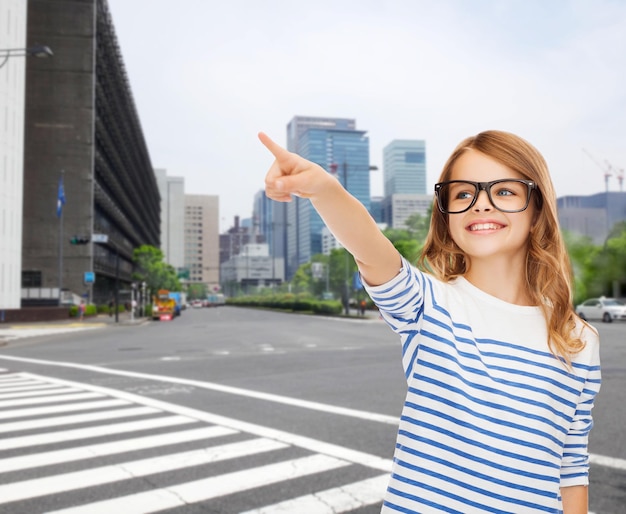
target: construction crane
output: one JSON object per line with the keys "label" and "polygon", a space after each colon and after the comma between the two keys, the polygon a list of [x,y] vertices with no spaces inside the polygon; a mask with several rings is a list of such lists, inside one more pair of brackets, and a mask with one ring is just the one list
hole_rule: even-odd
{"label": "construction crane", "polygon": [[[589,152],[583,148],[582,150],[602,171],[604,175],[605,185],[607,194],[609,190],[609,179],[613,174],[614,168],[608,160],[605,160],[603,164],[598,160]],[[616,174],[620,188],[621,192],[623,187],[624,169],[619,169],[619,170],[615,169]]]}
{"label": "construction crane", "polygon": [[616,175],[619,185],[620,192],[623,192],[624,171],[624,169],[623,168],[616,171]]}

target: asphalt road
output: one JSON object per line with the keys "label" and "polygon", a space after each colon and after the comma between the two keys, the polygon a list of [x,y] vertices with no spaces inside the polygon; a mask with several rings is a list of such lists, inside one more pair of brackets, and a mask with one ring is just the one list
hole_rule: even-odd
{"label": "asphalt road", "polygon": [[[396,423],[404,396],[405,383],[400,364],[400,349],[395,335],[379,319],[344,320],[224,307],[188,310],[173,322],[150,322],[137,326],[108,326],[101,329],[19,339],[0,348],[0,366],[8,371],[0,376],[0,503],[0,512],[22,513],[53,512],[146,512],[151,501],[160,512],[182,513],[289,512],[349,512],[364,514],[377,512],[395,440]],[[595,514],[623,514],[626,503],[626,450],[624,390],[626,385],[626,324],[597,324],[602,339],[603,387],[595,408],[595,424],[590,445],[592,456],[590,507]],[[59,412],[18,412],[9,419],[2,412],[59,407]],[[40,426],[6,425],[10,422],[39,422]],[[91,454],[88,458],[75,453],[86,448]],[[10,488],[10,496],[3,496],[3,484]],[[100,407],[85,404],[110,402]],[[126,468],[125,477],[114,474]],[[70,405],[76,414],[63,411]]]}

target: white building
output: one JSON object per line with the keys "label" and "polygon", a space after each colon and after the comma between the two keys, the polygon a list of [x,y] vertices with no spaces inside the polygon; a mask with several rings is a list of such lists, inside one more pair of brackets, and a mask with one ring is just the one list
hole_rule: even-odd
{"label": "white building", "polygon": [[343,247],[326,226],[324,226],[321,233],[322,245],[322,255],[329,255],[333,250],[343,248]]}
{"label": "white building", "polygon": [[[0,309],[19,309],[21,296],[22,252],[24,121],[25,105],[25,57],[11,57],[4,61],[4,53],[0,51],[0,110],[2,122],[0,126]],[[23,0],[0,0],[0,20],[2,24],[0,31],[0,49],[22,49],[26,47],[27,2]],[[54,216],[56,198],[50,198],[50,214]]]}
{"label": "white building", "polygon": [[185,266],[185,240],[184,236],[185,222],[185,206],[184,177],[168,176],[165,169],[154,169],[161,198],[161,249],[164,254],[164,260],[178,270]]}
{"label": "white building", "polygon": [[249,286],[270,286],[273,284],[281,284],[284,280],[284,273],[283,258],[270,257],[268,244],[248,244],[243,246],[242,252],[239,254],[222,263],[220,267],[220,273],[221,281],[227,294],[231,294],[232,285],[236,283],[240,285],[245,289]]}
{"label": "white building", "polygon": [[184,267],[189,273],[188,283],[205,284],[209,292],[218,290],[220,281],[219,256],[219,197],[215,195],[184,195],[185,206],[184,210],[185,214],[184,225]]}
{"label": "white building", "polygon": [[388,223],[391,228],[398,229],[405,229],[407,219],[414,214],[426,215],[433,202],[433,195],[423,194],[393,194],[384,198],[382,206],[383,214],[383,219]]}

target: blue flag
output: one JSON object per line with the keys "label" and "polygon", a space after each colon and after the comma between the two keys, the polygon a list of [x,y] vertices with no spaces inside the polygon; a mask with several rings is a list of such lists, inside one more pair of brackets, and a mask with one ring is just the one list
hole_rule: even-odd
{"label": "blue flag", "polygon": [[64,194],[63,176],[61,175],[59,182],[58,188],[57,205],[57,217],[61,217],[62,211],[63,206],[66,202],[65,193]]}

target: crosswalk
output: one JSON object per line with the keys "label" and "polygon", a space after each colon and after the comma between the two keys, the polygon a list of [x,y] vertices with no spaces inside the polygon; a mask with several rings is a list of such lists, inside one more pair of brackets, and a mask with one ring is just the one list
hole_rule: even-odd
{"label": "crosswalk", "polygon": [[121,391],[26,373],[0,371],[0,513],[100,513],[197,512],[204,507],[209,512],[259,514],[282,513],[306,513],[375,512],[379,510],[388,477],[390,462],[376,456],[300,436]]}

